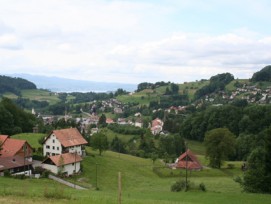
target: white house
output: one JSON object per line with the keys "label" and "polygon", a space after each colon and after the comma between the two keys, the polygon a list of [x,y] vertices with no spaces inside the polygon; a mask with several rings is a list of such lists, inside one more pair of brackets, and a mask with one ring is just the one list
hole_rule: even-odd
{"label": "white house", "polygon": [[84,153],[83,146],[87,144],[87,142],[76,128],[69,128],[67,129],[55,130],[51,132],[51,133],[43,142],[43,155],[46,156],[52,156],[59,155],[65,153],[72,153],[76,152],[78,155],[82,156]]}
{"label": "white house", "polygon": [[153,120],[151,126],[151,131],[153,135],[156,135],[160,133],[161,131],[162,133],[164,123],[163,122],[161,119],[157,118]]}
{"label": "white house", "polygon": [[60,173],[68,176],[79,172],[80,170],[80,164],[82,160],[82,159],[78,154],[72,153],[66,153],[59,155],[51,156],[45,159],[42,163],[42,168],[49,170],[53,173],[56,174]]}

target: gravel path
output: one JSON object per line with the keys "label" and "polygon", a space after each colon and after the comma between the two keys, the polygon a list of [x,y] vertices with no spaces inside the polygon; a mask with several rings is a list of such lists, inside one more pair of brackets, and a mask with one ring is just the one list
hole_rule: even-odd
{"label": "gravel path", "polygon": [[69,182],[64,180],[52,175],[49,175],[49,178],[63,184],[76,189],[81,190],[87,190],[87,189],[82,187]]}

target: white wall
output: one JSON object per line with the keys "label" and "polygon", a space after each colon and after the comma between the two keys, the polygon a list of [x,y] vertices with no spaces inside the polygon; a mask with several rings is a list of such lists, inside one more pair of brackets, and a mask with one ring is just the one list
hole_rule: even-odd
{"label": "white wall", "polygon": [[[62,153],[62,148],[61,144],[54,134],[51,134],[44,144],[43,147],[43,156],[46,156],[48,151],[49,152],[51,157],[54,153],[54,155],[58,155]],[[48,150],[47,146],[51,147]]]}
{"label": "white wall", "polygon": [[69,148],[69,153],[74,153],[76,151],[78,155],[82,156],[82,150],[81,145],[79,145],[77,146],[69,147],[68,150]]}
{"label": "white wall", "polygon": [[[60,167],[54,166],[56,165],[42,164],[42,168],[46,169],[51,171],[52,173],[57,174],[59,173]],[[63,172],[67,172],[68,175],[72,175],[75,169],[75,165],[71,164],[66,164],[68,165],[64,165],[64,167],[62,171]],[[80,162],[76,162],[76,172],[77,174],[80,170]]]}

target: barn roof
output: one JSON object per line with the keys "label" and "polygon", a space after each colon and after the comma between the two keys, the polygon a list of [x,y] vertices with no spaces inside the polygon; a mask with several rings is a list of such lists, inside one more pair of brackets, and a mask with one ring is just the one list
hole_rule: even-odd
{"label": "barn roof", "polygon": [[191,150],[188,149],[186,152],[181,155],[180,156],[177,161],[176,164],[176,168],[182,168],[192,170],[202,169],[203,167],[198,160],[195,154],[193,154]]}

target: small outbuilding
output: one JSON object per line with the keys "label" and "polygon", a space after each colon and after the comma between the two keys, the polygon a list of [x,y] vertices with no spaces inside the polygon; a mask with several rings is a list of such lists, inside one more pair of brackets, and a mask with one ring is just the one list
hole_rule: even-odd
{"label": "small outbuilding", "polygon": [[68,176],[69,176],[80,171],[80,165],[82,160],[81,156],[75,153],[66,153],[59,155],[51,156],[47,158],[42,162],[42,166],[43,168],[48,170],[55,174],[59,174],[58,173],[67,175]]}
{"label": "small outbuilding", "polygon": [[203,168],[203,167],[198,160],[195,154],[193,154],[191,150],[188,149],[186,152],[179,156],[179,157],[176,161],[174,165],[175,168],[181,168],[191,170],[202,170]]}

